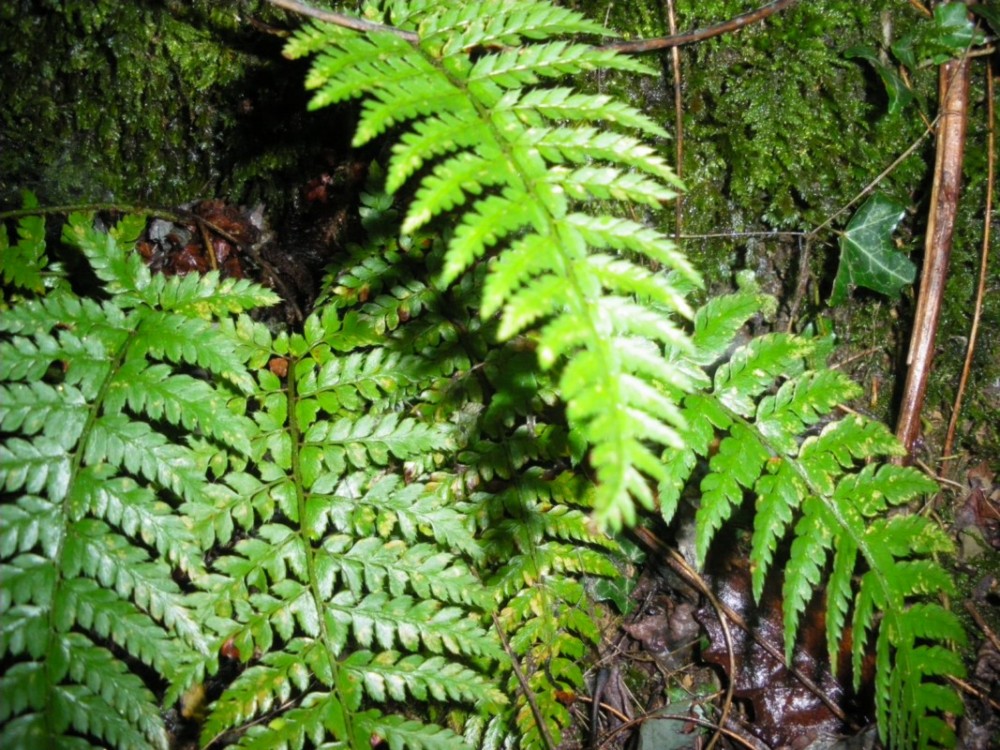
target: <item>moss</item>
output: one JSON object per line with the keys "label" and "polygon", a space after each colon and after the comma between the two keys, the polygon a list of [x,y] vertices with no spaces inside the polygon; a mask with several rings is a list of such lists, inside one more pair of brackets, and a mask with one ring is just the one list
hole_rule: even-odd
{"label": "moss", "polygon": [[[864,63],[847,59],[843,53],[853,44],[881,44],[888,23],[897,36],[916,20],[888,0],[866,3],[833,0],[820,4],[802,3],[734,33],[682,48],[684,99],[684,176],[689,189],[684,199],[683,230],[690,235],[779,230],[809,231],[854,197],[923,131],[923,123],[913,110],[893,120],[883,117],[887,105],[880,80]],[[619,3],[596,0],[577,3],[587,14],[604,19],[624,37],[652,37],[665,33],[662,2]],[[714,239],[688,244],[713,284],[726,284],[736,269],[757,264],[767,248],[740,238]],[[637,85],[633,79],[606,79],[599,82],[606,87],[627,87],[626,96],[674,130],[672,79],[667,53],[661,56],[663,79]],[[677,1],[678,28],[684,30],[706,27],[748,11],[744,0]],[[903,163],[882,187],[906,204],[927,170],[924,151]],[[933,75],[916,81],[926,97],[933,94]],[[780,253],[795,255],[787,246]]]}
{"label": "moss", "polygon": [[[301,74],[280,56],[282,40],[261,30],[264,24],[285,23],[285,16],[259,0],[171,0],[122,3],[115,0],[19,0],[0,7],[0,55],[7,62],[0,77],[0,96],[6,105],[0,111],[0,203],[15,204],[20,187],[32,188],[45,203],[109,200],[163,205],[216,195],[267,197],[280,202],[288,187],[276,184],[275,172],[287,178],[298,165],[315,161],[318,137],[296,138],[312,128],[318,118],[306,118]],[[322,135],[327,147],[336,143],[336,129],[327,127]]]}

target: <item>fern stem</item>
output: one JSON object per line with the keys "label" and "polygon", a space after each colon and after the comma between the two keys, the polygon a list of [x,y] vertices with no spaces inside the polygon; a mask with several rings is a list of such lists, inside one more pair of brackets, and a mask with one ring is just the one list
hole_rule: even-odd
{"label": "fern stem", "polygon": [[305,552],[309,587],[318,615],[318,623],[322,640],[328,653],[332,680],[331,689],[342,708],[346,737],[336,738],[351,745],[356,737],[352,711],[341,689],[340,672],[338,658],[339,654],[329,630],[325,613],[325,600],[319,588],[319,577],[317,573],[315,550],[303,525],[306,514],[306,493],[301,471],[300,452],[301,432],[297,417],[296,365],[298,358],[289,354],[289,362],[287,378],[288,428],[291,446],[291,476],[295,492],[299,526],[297,533],[301,538]]}
{"label": "fern stem", "polygon": [[509,658],[516,677],[535,720],[536,724],[548,750],[555,750],[557,746],[550,734],[546,720],[537,703],[529,682],[521,669],[517,656],[513,651],[504,633],[503,627],[496,612],[492,612],[492,617],[495,629],[505,651]]}

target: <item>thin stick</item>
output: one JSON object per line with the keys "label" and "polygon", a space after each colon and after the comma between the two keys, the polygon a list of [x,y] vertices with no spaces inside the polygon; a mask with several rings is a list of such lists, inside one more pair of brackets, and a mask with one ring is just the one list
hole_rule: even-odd
{"label": "thin stick", "polygon": [[624,723],[632,722],[631,718],[614,707],[604,702],[594,702],[594,699],[588,696],[580,695],[576,696],[576,700],[593,704],[598,709],[603,710],[610,714]]}
{"label": "thin stick", "polygon": [[896,433],[906,452],[903,462],[908,460],[920,430],[920,419],[933,357],[933,352],[945,286],[960,192],[967,117],[970,63],[965,57],[942,64],[939,75],[940,103],[940,123],[937,135],[935,167],[929,211],[920,288],[909,350],[907,376],[904,387]]}
{"label": "thin stick", "polygon": [[295,13],[361,32],[372,33],[384,32],[393,34],[413,44],[419,42],[419,35],[414,32],[407,31],[394,27],[367,21],[351,16],[322,9],[315,8],[295,0],[267,0],[270,4]]}
{"label": "thin stick", "polygon": [[814,239],[818,234],[857,203],[874,191],[877,186],[922,145],[925,139],[932,133],[941,115],[940,115],[925,128],[923,133],[898,157],[891,162],[888,166],[849,201],[821,224],[809,232],[807,236]]}
{"label": "thin stick", "polygon": [[994,711],[1000,711],[1000,702],[991,697],[987,692],[962,680],[951,675],[945,675],[946,679],[961,690],[989,704]]}
{"label": "thin stick", "polygon": [[[680,34],[646,40],[630,41],[617,41],[604,45],[601,49],[612,49],[625,53],[644,53],[693,43],[734,31],[761,20],[793,4],[797,0],[777,0],[761,8],[738,16],[729,20],[706,28]],[[367,21],[351,16],[313,7],[295,0],[267,0],[270,4],[292,12],[346,28],[369,33],[376,32],[391,33],[413,44],[419,43],[420,38],[418,34],[395,27]]]}
{"label": "thin stick", "polygon": [[[985,293],[990,244],[995,167],[995,142],[994,79],[991,66],[986,65],[987,100],[987,174],[983,236],[979,279],[967,349],[962,371],[949,423],[942,453],[945,458],[952,455],[955,435],[975,351]],[[947,464],[942,469],[942,473],[946,473]]]}
{"label": "thin stick", "polygon": [[[679,179],[683,178],[684,133],[683,128],[683,102],[681,61],[679,48],[675,46],[671,50],[671,65],[673,76],[675,131],[675,171]],[[681,235],[683,227],[683,208],[684,194],[680,192],[675,201],[675,222],[674,235],[676,240]],[[674,0],[666,0],[665,5],[669,33],[676,36],[677,31],[676,16]]]}
{"label": "thin stick", "polygon": [[1000,653],[1000,639],[992,629],[978,610],[971,601],[965,601],[965,608],[969,613],[996,650]]}
{"label": "thin stick", "polygon": [[157,217],[172,221],[186,221],[187,217],[177,212],[164,209],[137,205],[104,202],[96,203],[74,204],[58,206],[41,206],[33,208],[23,208],[0,212],[0,221],[35,215],[66,214],[77,212],[91,212],[110,211],[134,214],[143,214]]}
{"label": "thin stick", "polygon": [[492,617],[495,629],[505,651],[510,659],[515,675],[525,697],[543,739],[548,750],[556,750],[557,746],[550,734],[544,717],[536,701],[527,679],[520,667],[517,657],[510,646],[498,616],[494,611]]}
{"label": "thin stick", "polygon": [[602,48],[628,53],[643,53],[681,46],[702,41],[706,39],[739,30],[746,26],[764,19],[792,5],[797,0],[777,0],[758,9],[735,17],[727,21],[694,31],[657,38],[643,40],[611,42]]}

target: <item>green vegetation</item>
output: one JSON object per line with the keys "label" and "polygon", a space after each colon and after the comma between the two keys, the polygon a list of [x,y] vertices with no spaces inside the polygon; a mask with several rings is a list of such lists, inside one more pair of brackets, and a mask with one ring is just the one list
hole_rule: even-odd
{"label": "green vegetation", "polygon": [[[673,200],[678,180],[648,139],[667,137],[662,124],[617,98],[568,88],[565,78],[595,71],[651,73],[647,65],[590,44],[608,33],[601,24],[547,2],[453,4],[414,0],[368,10],[420,39],[308,24],[289,41],[290,56],[314,55],[308,79],[315,107],[361,98],[355,145],[390,137],[389,163],[372,171],[362,214],[368,238],[332,269],[302,331],[274,333],[248,315],[276,297],[246,281],[152,276],[131,249],[144,220],[129,217],[105,233],[86,215],[71,215],[62,238],[84,256],[97,281],[89,291],[53,262],[41,218],[22,218],[14,243],[1,233],[5,308],[0,324],[0,481],[6,502],[0,507],[0,655],[10,666],[0,680],[0,739],[4,747],[68,746],[167,747],[163,707],[192,697],[227,665],[239,673],[189,714],[204,714],[200,739],[257,748],[318,746],[461,747],[554,747],[571,720],[557,693],[585,690],[581,663],[599,638],[587,581],[620,581],[618,531],[649,511],[672,519],[682,490],[697,485],[696,548],[700,561],[736,509],[753,498],[754,591],[759,596],[782,542],[789,545],[784,580],[786,654],[794,650],[800,615],[825,581],[831,654],[851,622],[854,681],[870,644],[875,644],[878,729],[894,748],[948,746],[955,739],[942,714],[962,712],[961,701],[939,678],[961,675],[962,627],[937,600],[952,584],[935,556],[950,551],[952,542],[924,517],[888,512],[935,488],[920,472],[881,463],[900,449],[882,424],[834,410],[859,392],[849,378],[827,367],[832,340],[777,332],[738,342],[747,321],[774,313],[775,303],[745,274],[739,290],[692,305],[702,274],[663,234],[632,217]],[[716,117],[752,118],[716,161],[731,170],[732,199],[756,204],[775,227],[820,217],[835,187],[820,174],[792,176],[784,155],[810,149],[830,122],[808,119],[795,135],[748,104],[775,95],[747,82],[743,94],[702,89]],[[795,43],[800,67],[787,66],[789,118],[804,117],[802,90],[793,80],[831,55],[826,45],[802,45],[801,32],[776,21],[777,39]],[[873,20],[846,5],[844,10],[797,11],[817,39],[839,23]],[[820,90],[856,64],[842,61],[817,79]]]}

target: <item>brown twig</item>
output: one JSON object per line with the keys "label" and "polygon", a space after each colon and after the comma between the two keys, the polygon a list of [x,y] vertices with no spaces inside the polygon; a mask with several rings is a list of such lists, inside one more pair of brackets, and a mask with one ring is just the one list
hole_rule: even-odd
{"label": "brown twig", "polygon": [[[763,19],[793,4],[797,0],[776,0],[768,5],[712,26],[685,33],[650,39],[629,41],[621,40],[602,45],[601,49],[612,49],[625,53],[642,53],[686,45],[738,30]],[[391,33],[413,44],[420,42],[419,34],[395,27],[367,21],[348,15],[316,8],[294,0],[267,0],[270,4],[295,13],[350,29],[369,33],[376,32]]]}
{"label": "brown twig", "polygon": [[1000,639],[992,629],[978,610],[971,601],[965,601],[965,607],[985,636],[991,643],[996,650],[1000,653]]}
{"label": "brown twig", "polygon": [[495,612],[491,614],[494,626],[502,645],[510,660],[515,675],[531,711],[543,740],[548,750],[556,750],[557,746],[550,734],[544,717],[538,705],[529,683],[521,668],[516,655],[509,644],[498,616]]}
{"label": "brown twig", "polygon": [[44,206],[16,209],[0,212],[0,221],[35,215],[68,214],[76,212],[91,212],[106,211],[154,216],[172,221],[186,220],[176,212],[164,209],[137,205],[108,202],[98,202],[96,203],[75,204],[56,206]]}
{"label": "brown twig", "polygon": [[988,692],[970,684],[967,682],[952,675],[945,675],[946,679],[956,687],[964,692],[988,703],[994,711],[1000,711],[1000,702],[990,696]]}
{"label": "brown twig", "polygon": [[380,32],[393,34],[413,44],[419,42],[419,34],[394,27],[367,21],[351,16],[322,9],[315,8],[295,0],[266,0],[271,4],[285,10],[350,29],[367,33],[375,33]]}
{"label": "brown twig", "polygon": [[212,239],[209,233],[208,223],[199,217],[196,223],[200,231],[206,254],[208,255],[209,262],[212,270],[218,271],[218,264],[214,249]]}
{"label": "brown twig", "polygon": [[[952,454],[958,421],[975,351],[985,292],[990,246],[995,167],[995,140],[994,79],[991,66],[986,65],[987,107],[987,172],[983,236],[979,277],[975,303],[966,354],[942,452],[943,457],[947,457]],[[948,465],[941,468],[944,471]]]}
{"label": "brown twig", "polygon": [[584,702],[591,703],[595,709],[605,711],[624,723],[628,723],[633,720],[616,708],[604,702],[596,701],[592,698],[588,696],[578,695],[575,699]]}
{"label": "brown twig", "polygon": [[933,350],[944,291],[960,192],[967,116],[970,65],[968,59],[962,58],[943,63],[939,71],[940,106],[940,122],[937,133],[935,166],[919,295],[908,356],[909,369],[904,387],[897,427],[897,436],[903,445],[908,460],[920,430],[920,419],[933,357]]}
{"label": "brown twig", "polygon": [[908,0],[909,4],[913,7],[922,15],[927,18],[931,18],[933,14],[930,9],[925,6],[918,0]]}
{"label": "brown twig", "polygon": [[792,5],[797,0],[777,0],[756,10],[745,13],[723,22],[698,30],[662,37],[643,40],[609,42],[603,48],[628,53],[645,53],[694,43],[735,31],[764,19]]}
{"label": "brown twig", "polygon": [[[678,178],[683,180],[683,162],[684,144],[683,111],[682,73],[680,51],[676,46],[671,49],[671,64],[673,79],[675,130],[675,171]],[[675,201],[675,226],[674,231],[675,239],[679,237],[683,230],[683,216],[684,196],[683,192],[679,192]],[[671,35],[676,35],[677,27],[674,0],[665,0],[665,9],[667,18],[668,28]]]}

